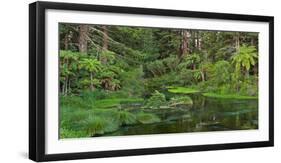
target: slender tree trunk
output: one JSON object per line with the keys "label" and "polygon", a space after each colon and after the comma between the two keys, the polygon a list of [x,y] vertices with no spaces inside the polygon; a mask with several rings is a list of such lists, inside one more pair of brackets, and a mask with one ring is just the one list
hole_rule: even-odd
{"label": "slender tree trunk", "polygon": [[71,93],[71,81],[69,76],[68,81],[68,92]]}
{"label": "slender tree trunk", "polygon": [[78,42],[79,48],[79,52],[83,53],[87,53],[88,46],[87,45],[88,29],[89,29],[88,25],[79,25],[79,35]]}
{"label": "slender tree trunk", "polygon": [[239,32],[237,32],[235,38],[235,45],[236,51],[239,51],[240,47],[240,38],[239,34],[240,36]]}
{"label": "slender tree trunk", "polygon": [[251,46],[255,46],[255,42],[254,37],[251,37]]}
{"label": "slender tree trunk", "polygon": [[62,91],[61,89],[62,93],[61,91],[62,95],[64,95],[65,90],[64,92],[65,88],[65,83],[63,83],[62,86]]}
{"label": "slender tree trunk", "polygon": [[197,50],[200,51],[201,51],[201,47],[202,41],[200,37],[200,33],[201,32],[197,31]]}
{"label": "slender tree trunk", "polygon": [[68,89],[68,77],[66,77],[65,84],[65,93],[63,94],[67,95],[68,91],[67,87]]}
{"label": "slender tree trunk", "polygon": [[64,38],[64,50],[68,50],[68,38],[67,33]]}
{"label": "slender tree trunk", "polygon": [[201,73],[202,82],[203,81],[205,81],[205,76],[204,71],[199,72]]}
{"label": "slender tree trunk", "polygon": [[93,73],[90,73],[90,90],[93,91],[94,91],[93,78]]}
{"label": "slender tree trunk", "polygon": [[180,57],[181,58],[188,54],[190,49],[189,44],[190,35],[190,31],[186,30],[182,30],[181,33],[182,37],[180,49],[181,52]]}

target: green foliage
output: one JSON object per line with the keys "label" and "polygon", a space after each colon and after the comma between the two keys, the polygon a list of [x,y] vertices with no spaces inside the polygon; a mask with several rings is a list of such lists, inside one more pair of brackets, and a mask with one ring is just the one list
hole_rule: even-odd
{"label": "green foliage", "polygon": [[178,67],[178,65],[180,62],[179,58],[177,56],[173,55],[171,56],[166,58],[162,60],[162,61],[166,68],[169,72],[176,71],[177,71]]}
{"label": "green foliage", "polygon": [[166,104],[166,99],[164,94],[159,92],[160,91],[155,90],[153,94],[151,96],[147,101],[145,107],[148,108],[153,108],[151,109],[159,108],[161,106]]}
{"label": "green foliage", "polygon": [[156,61],[148,63],[147,66],[146,65],[148,71],[152,73],[151,74],[155,77],[160,76],[166,73],[166,69],[162,61],[158,60],[156,60]]}
{"label": "green foliage", "polygon": [[194,84],[195,80],[194,79],[194,74],[193,72],[195,71],[188,69],[182,69],[179,74],[179,80],[181,85],[185,86]]}
{"label": "green foliage", "polygon": [[113,52],[108,50],[103,50],[99,55],[99,60],[105,64],[114,64],[115,59],[116,59],[115,55],[117,55]]}
{"label": "green foliage", "polygon": [[180,85],[183,81],[181,80],[176,72],[172,72],[158,77],[150,78],[146,79],[144,83],[145,89],[145,95],[147,95],[147,96],[153,93],[155,89],[156,90],[163,90],[165,89],[167,85]]}
{"label": "green foliage", "polygon": [[122,84],[123,91],[126,92],[127,92],[128,96],[133,96],[138,97],[144,94],[144,82],[143,75],[144,77],[143,67],[141,66],[138,68],[136,68],[129,71],[120,73],[120,80]]}
{"label": "green foliage", "polygon": [[179,65],[179,68],[182,69],[188,68],[195,69],[196,69],[196,65],[200,62],[201,58],[200,60],[200,54],[194,53],[192,54],[186,55],[184,56],[182,61]]}
{"label": "green foliage", "polygon": [[141,112],[137,114],[137,121],[143,124],[148,124],[160,122],[161,120],[160,118],[153,114],[149,113],[147,113]]}
{"label": "green foliage", "polygon": [[84,58],[78,63],[80,64],[79,68],[82,69],[83,69],[83,68],[91,73],[93,73],[97,72],[101,70],[101,65],[100,61],[97,61],[99,60],[92,58],[94,59],[90,58]]}
{"label": "green foliage", "polygon": [[213,69],[213,73],[212,77],[214,81],[218,86],[220,85],[229,83],[231,79],[231,70],[230,72],[231,64],[230,66],[229,62],[225,61],[220,61],[216,62]]}
{"label": "green foliage", "polygon": [[240,48],[235,54],[232,58],[232,62],[235,66],[236,72],[240,72],[242,67],[246,69],[246,71],[249,71],[250,67],[256,64],[256,59],[258,58],[256,50],[256,48],[252,46],[248,46],[244,45],[240,47]]}

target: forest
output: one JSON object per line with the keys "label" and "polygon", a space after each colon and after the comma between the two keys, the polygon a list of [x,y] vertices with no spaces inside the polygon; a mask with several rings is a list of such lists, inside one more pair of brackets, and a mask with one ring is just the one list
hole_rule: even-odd
{"label": "forest", "polygon": [[251,32],[221,31],[141,27],[59,23],[59,63],[60,109],[60,138],[70,138],[154,134],[191,132],[254,129],[258,128],[257,120],[258,82],[258,33]]}

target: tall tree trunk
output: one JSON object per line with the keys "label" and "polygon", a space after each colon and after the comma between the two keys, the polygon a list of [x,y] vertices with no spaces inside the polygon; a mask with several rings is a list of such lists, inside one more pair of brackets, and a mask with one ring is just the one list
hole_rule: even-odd
{"label": "tall tree trunk", "polygon": [[200,37],[200,33],[201,32],[197,31],[196,44],[197,42],[197,50],[200,51],[201,51],[201,47],[202,41]]}
{"label": "tall tree trunk", "polygon": [[239,51],[240,47],[240,35],[238,31],[235,36],[235,45],[236,51]]}
{"label": "tall tree trunk", "polygon": [[181,53],[180,56],[181,58],[188,54],[190,49],[189,48],[191,47],[189,47],[190,31],[186,30],[182,30],[181,32],[182,38],[180,48]]}
{"label": "tall tree trunk", "polygon": [[[103,44],[102,51],[105,52],[108,50],[108,31],[106,26],[102,26],[103,32]],[[105,64],[107,63],[107,59],[106,56],[102,55],[101,57],[101,61],[104,65]]]}
{"label": "tall tree trunk", "polygon": [[108,31],[106,26],[102,26],[103,32],[103,48],[101,49],[106,50],[108,49]]}
{"label": "tall tree trunk", "polygon": [[88,45],[87,47],[87,42],[88,32],[89,28],[88,25],[79,25],[79,35],[78,42],[79,48],[79,52],[83,53],[87,53]]}

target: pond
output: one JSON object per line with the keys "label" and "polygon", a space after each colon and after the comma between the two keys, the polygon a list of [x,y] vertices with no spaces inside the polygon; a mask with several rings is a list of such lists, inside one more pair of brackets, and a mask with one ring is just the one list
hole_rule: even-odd
{"label": "pond", "polygon": [[193,101],[193,105],[189,106],[178,106],[175,108],[151,109],[141,109],[141,104],[137,103],[125,104],[122,105],[122,108],[128,110],[133,113],[141,111],[155,114],[161,118],[161,122],[149,124],[141,124],[129,126],[121,126],[117,131],[110,133],[106,134],[107,136],[120,135],[136,135],[153,134],[176,133],[194,132],[215,131],[240,130],[254,129],[258,129],[258,100],[243,100],[219,99],[204,97],[199,94],[194,94],[190,96]]}

